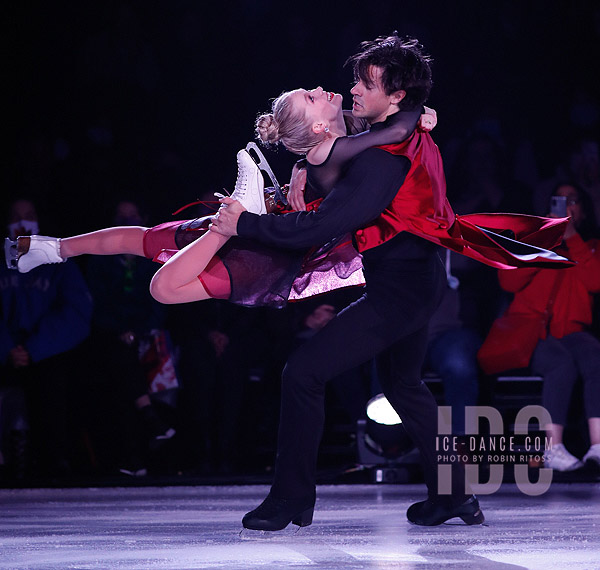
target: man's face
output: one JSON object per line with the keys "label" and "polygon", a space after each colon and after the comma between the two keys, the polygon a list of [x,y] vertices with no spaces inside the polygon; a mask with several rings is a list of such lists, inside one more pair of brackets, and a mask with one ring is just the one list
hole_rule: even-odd
{"label": "man's face", "polygon": [[373,65],[369,69],[369,76],[370,80],[368,83],[360,79],[350,91],[353,96],[353,101],[352,114],[357,117],[366,119],[371,124],[383,121],[390,115],[398,111],[398,104],[405,96],[405,91],[398,91],[388,95],[385,92],[381,80],[383,69]]}

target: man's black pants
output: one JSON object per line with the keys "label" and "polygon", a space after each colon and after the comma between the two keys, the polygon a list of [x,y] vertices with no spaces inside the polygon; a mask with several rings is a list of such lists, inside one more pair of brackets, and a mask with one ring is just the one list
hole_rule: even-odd
{"label": "man's black pants", "polygon": [[437,494],[437,465],[435,447],[437,432],[437,405],[427,386],[421,381],[421,369],[427,346],[427,328],[429,319],[439,304],[445,282],[445,272],[438,258],[426,265],[427,271],[407,271],[403,277],[403,294],[383,307],[379,301],[375,302],[368,293],[342,311],[327,325],[292,354],[285,367],[282,378],[282,396],[277,458],[272,494],[284,498],[308,497],[315,491],[317,455],[324,424],[325,383],[339,374],[376,357],[379,379],[385,395],[402,419],[405,427],[421,454],[427,487],[431,496]]}

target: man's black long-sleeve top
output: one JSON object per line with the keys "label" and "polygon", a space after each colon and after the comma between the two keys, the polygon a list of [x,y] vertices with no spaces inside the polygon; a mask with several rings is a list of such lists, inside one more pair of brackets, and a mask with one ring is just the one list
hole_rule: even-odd
{"label": "man's black long-sleeve top", "polygon": [[[393,155],[380,149],[372,148],[364,151],[351,160],[345,175],[337,183],[320,205],[317,211],[305,212],[294,212],[282,215],[267,215],[260,216],[246,212],[242,213],[237,226],[238,234],[242,237],[256,239],[262,242],[285,248],[298,249],[321,245],[340,235],[357,230],[378,217],[395,196],[402,184],[410,167],[408,158]],[[372,130],[386,128],[398,114],[393,114],[385,122],[372,125]]]}
{"label": "man's black long-sleeve top", "polygon": [[[322,245],[343,234],[356,231],[378,217],[391,202],[401,187],[410,168],[410,162],[406,157],[395,155],[379,148],[370,148],[357,155],[350,163],[347,170],[316,211],[293,212],[282,215],[259,215],[243,212],[238,220],[237,231],[241,237],[254,239],[280,248],[299,249]],[[426,241],[406,232],[402,232],[384,244],[363,252],[363,264],[369,292],[382,287],[390,288],[390,281],[395,281],[408,260],[422,260],[429,257],[434,248]],[[394,122],[395,115],[391,115],[385,122],[373,124],[372,130],[385,128]]]}

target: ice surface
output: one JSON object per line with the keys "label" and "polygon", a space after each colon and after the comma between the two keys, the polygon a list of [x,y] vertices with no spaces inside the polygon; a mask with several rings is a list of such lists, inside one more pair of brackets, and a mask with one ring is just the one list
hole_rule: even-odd
{"label": "ice surface", "polygon": [[405,511],[412,502],[423,499],[424,487],[415,485],[344,485],[319,487],[313,526],[300,529],[292,525],[277,534],[242,530],[241,516],[262,501],[269,489],[264,486],[227,486],[0,490],[0,569],[176,569],[225,569],[232,570],[305,568],[351,569],[487,569],[504,568],[600,570],[600,484],[554,484],[548,493],[538,497],[525,496],[513,485],[505,484],[497,493],[479,498],[487,519],[486,526],[465,526],[460,520],[437,527],[417,527],[406,522]]}

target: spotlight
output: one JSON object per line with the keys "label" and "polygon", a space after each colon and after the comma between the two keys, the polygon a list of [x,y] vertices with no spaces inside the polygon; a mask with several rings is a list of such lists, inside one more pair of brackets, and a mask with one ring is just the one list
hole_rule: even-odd
{"label": "spotlight", "polygon": [[391,426],[401,424],[402,420],[398,415],[387,399],[383,394],[379,394],[367,402],[366,411],[367,417],[377,424],[387,425]]}
{"label": "spotlight", "polygon": [[367,417],[364,436],[365,443],[368,448],[385,460],[395,460],[414,447],[413,443],[404,426],[401,419],[383,394],[379,394],[367,402],[366,413]]}
{"label": "spotlight", "polygon": [[419,462],[419,455],[400,418],[383,394],[379,394],[367,403],[366,411],[367,419],[357,420],[357,442],[358,460],[361,467],[367,469],[370,474],[373,483],[412,483],[422,480],[422,474]]}

